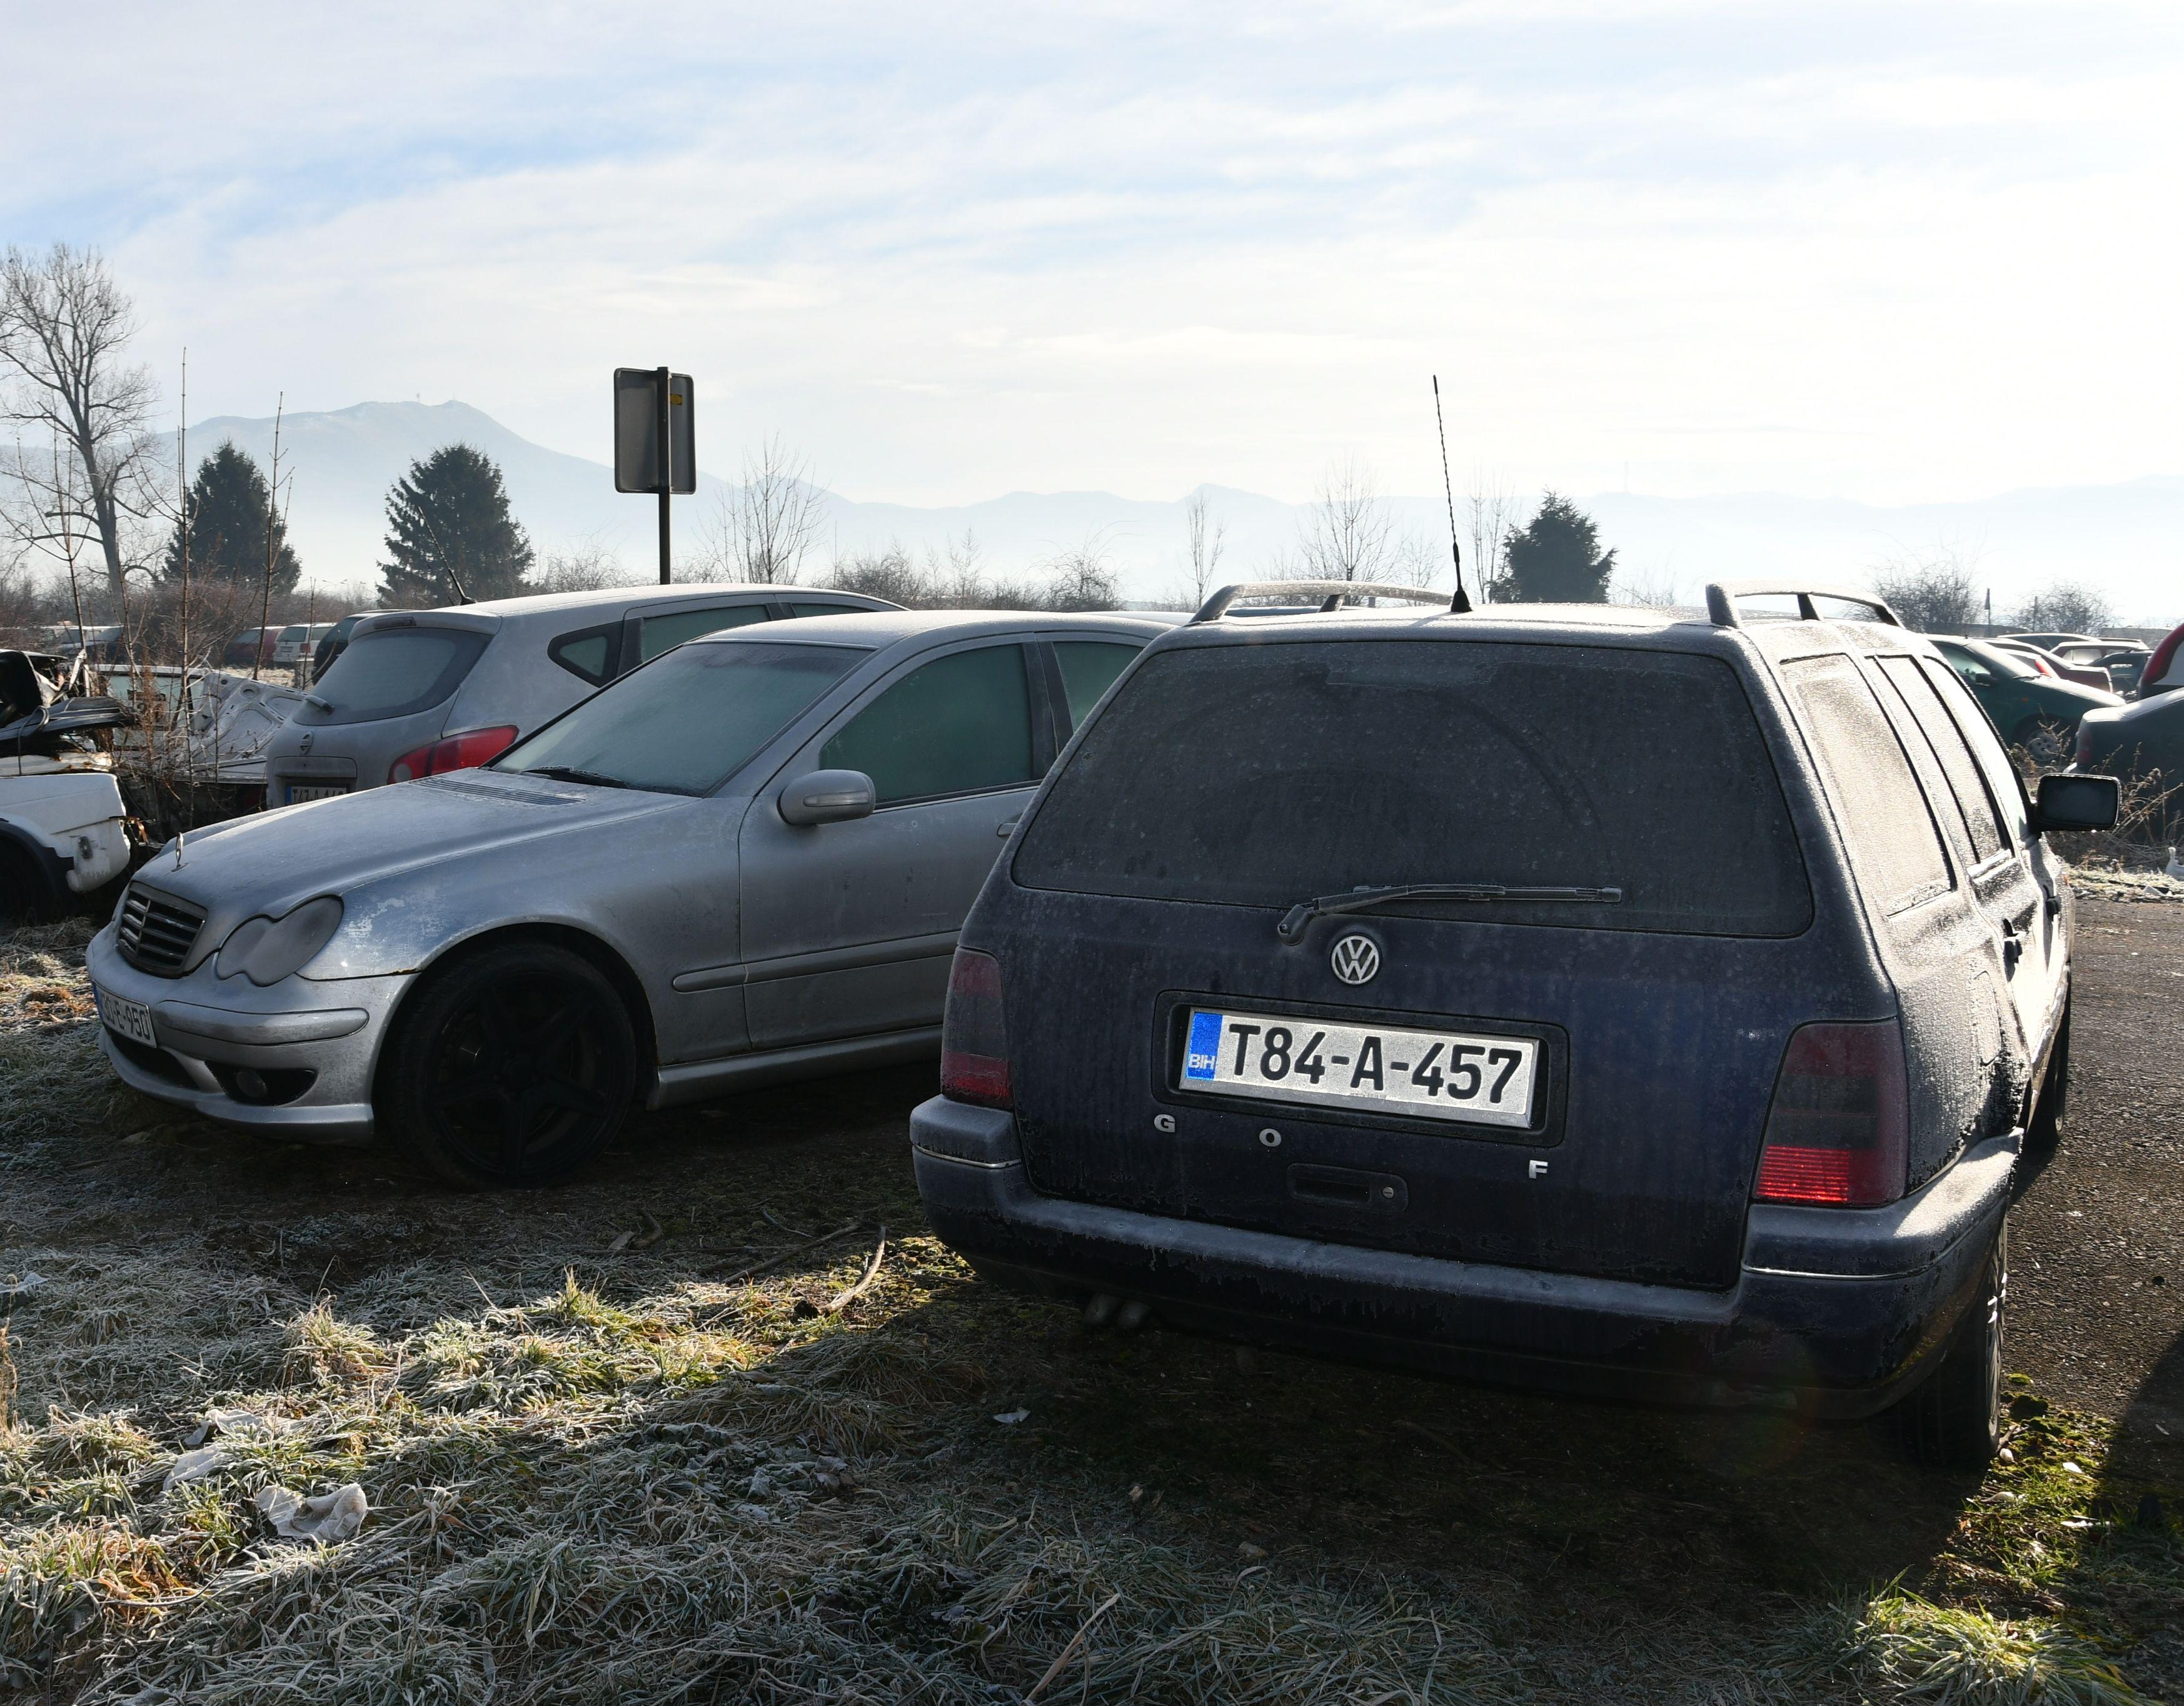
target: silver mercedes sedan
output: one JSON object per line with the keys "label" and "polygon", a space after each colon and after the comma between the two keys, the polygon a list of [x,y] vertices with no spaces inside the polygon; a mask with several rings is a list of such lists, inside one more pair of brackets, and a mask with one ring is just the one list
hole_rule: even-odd
{"label": "silver mercedes sedan", "polygon": [[794,619],[688,641],[616,681],[484,766],[236,820],[172,842],[140,871],[87,954],[109,1060],[135,1089],[225,1121],[293,1138],[359,1143],[385,1133],[446,1175],[470,1185],[541,1185],[567,1175],[610,1140],[632,1101],[658,1108],[742,1087],[934,1055],[956,932],[1031,793],[1093,704],[1168,619],[1134,616],[895,611]]}

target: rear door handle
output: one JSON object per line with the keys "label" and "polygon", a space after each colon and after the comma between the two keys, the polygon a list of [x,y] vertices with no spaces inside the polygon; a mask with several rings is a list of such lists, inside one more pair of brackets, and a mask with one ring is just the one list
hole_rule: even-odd
{"label": "rear door handle", "polygon": [[1022,815],[1020,811],[1000,822],[997,827],[996,834],[1000,839],[1007,839],[1019,822]]}
{"label": "rear door handle", "polygon": [[2003,944],[2003,954],[2006,973],[2014,973],[2021,958],[2023,951],[2023,940],[2016,925],[2008,919],[2002,922]]}

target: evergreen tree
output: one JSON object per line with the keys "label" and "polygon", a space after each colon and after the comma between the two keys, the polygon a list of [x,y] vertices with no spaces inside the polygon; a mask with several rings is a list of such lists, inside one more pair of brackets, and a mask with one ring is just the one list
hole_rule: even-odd
{"label": "evergreen tree", "polygon": [[521,594],[535,555],[524,529],[511,516],[499,469],[493,460],[467,444],[455,443],[417,460],[390,490],[387,506],[388,522],[380,601],[384,609],[424,608]]}
{"label": "evergreen tree", "polygon": [[1616,553],[1599,550],[1596,522],[1568,500],[1549,490],[1531,523],[1508,538],[1503,552],[1504,571],[1493,583],[1493,599],[1502,602],[1606,602]]}
{"label": "evergreen tree", "polygon": [[270,590],[276,595],[292,591],[299,582],[300,566],[279,519],[272,514],[272,493],[254,459],[228,441],[204,460],[186,496],[183,517],[176,522],[159,570],[163,579],[179,580],[183,558],[184,528],[187,529],[189,567],[192,578],[257,589],[266,575],[269,523],[275,540]]}

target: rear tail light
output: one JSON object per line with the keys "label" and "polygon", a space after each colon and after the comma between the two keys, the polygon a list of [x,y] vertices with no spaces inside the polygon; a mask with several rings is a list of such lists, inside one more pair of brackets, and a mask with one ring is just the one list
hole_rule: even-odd
{"label": "rear tail light", "polygon": [[390,766],[388,781],[398,782],[482,766],[497,757],[514,742],[518,731],[514,726],[504,726],[470,731],[446,738],[400,755]]}
{"label": "rear tail light", "polygon": [[1900,1029],[1893,1020],[1870,1023],[1814,1023],[1800,1027],[1792,1035],[1776,1080],[1754,1195],[1761,1201],[1864,1207],[1894,1202],[1905,1192],[1908,1120],[1906,1076]]}
{"label": "rear tail light", "polygon": [[954,957],[945,1009],[940,1077],[942,1093],[951,1100],[1005,1109],[1013,1107],[1003,1011],[1001,967],[991,955],[959,948]]}
{"label": "rear tail light", "polygon": [[2077,731],[2073,756],[2074,764],[2082,767],[2090,765],[2092,761],[2092,730],[2081,717]]}

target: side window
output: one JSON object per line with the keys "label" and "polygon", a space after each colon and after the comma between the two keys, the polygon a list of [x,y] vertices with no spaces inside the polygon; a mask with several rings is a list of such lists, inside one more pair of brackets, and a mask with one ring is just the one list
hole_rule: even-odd
{"label": "side window", "polygon": [[549,660],[593,686],[602,685],[612,676],[621,625],[618,622],[566,633],[550,640],[547,649]]}
{"label": "side window", "polygon": [[1786,670],[1803,711],[1843,837],[1855,861],[1859,884],[1891,917],[1948,889],[1951,878],[1941,833],[1903,750],[1869,687],[1848,658],[1837,656],[1794,663]]}
{"label": "side window", "polygon": [[1054,647],[1063,679],[1071,729],[1077,728],[1112,684],[1138,655],[1140,647],[1125,643],[1101,641],[1056,641]]}
{"label": "side window", "polygon": [[1929,661],[1922,666],[1977,762],[2005,842],[2014,847],[2030,839],[2029,806],[2021,783],[1988,715],[1954,674]]}
{"label": "side window", "polygon": [[1950,668],[1963,680],[1975,685],[1993,685],[1995,679],[1993,673],[1982,661],[1969,652],[1953,647],[1943,646],[1940,648]]}
{"label": "side window", "polygon": [[639,661],[648,661],[682,642],[709,633],[763,621],[766,618],[766,608],[761,604],[674,611],[641,619]]}
{"label": "side window", "polygon": [[2006,846],[2006,832],[1976,761],[1915,659],[1907,656],[1891,656],[1878,660],[1881,671],[1903,699],[1945,775],[1973,849],[1975,861],[1982,862]]}
{"label": "side window", "polygon": [[827,742],[820,757],[822,767],[861,770],[873,778],[879,806],[1023,784],[1034,780],[1029,694],[1022,647],[1006,644],[955,654],[922,666],[885,690]]}
{"label": "side window", "polygon": [[798,617],[825,616],[837,614],[866,613],[865,606],[842,604],[812,602],[791,602],[788,607],[793,616]]}

